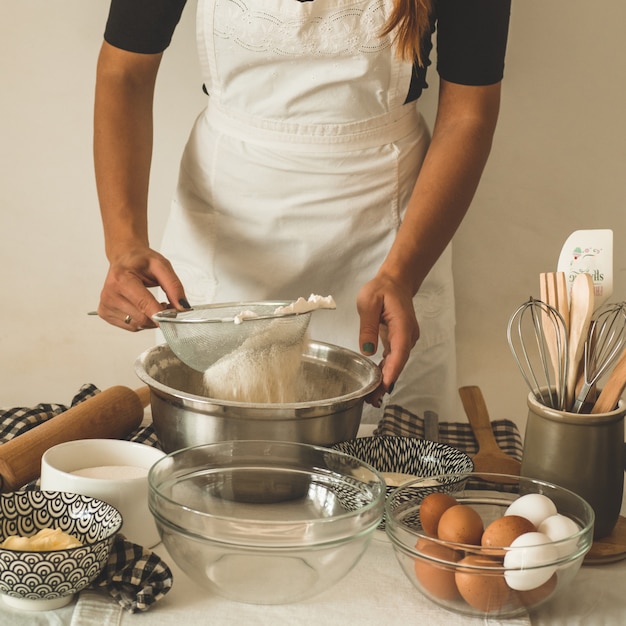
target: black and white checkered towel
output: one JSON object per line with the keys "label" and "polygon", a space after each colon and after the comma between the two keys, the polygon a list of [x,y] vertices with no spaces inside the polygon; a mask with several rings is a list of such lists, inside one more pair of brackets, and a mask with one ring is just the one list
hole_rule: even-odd
{"label": "black and white checkered towel", "polygon": [[146,610],[170,590],[173,583],[173,576],[171,571],[164,561],[153,552],[129,541],[119,532],[115,539],[108,561],[100,575],[92,584],[91,588],[104,590],[118,602],[122,608],[132,613]]}
{"label": "black and white checkered towel", "polygon": [[[383,416],[374,431],[374,435],[384,435],[407,436],[426,438],[426,431],[425,420],[396,405],[388,405],[384,410]],[[457,422],[439,422],[437,431],[438,441],[459,449],[471,456],[478,452],[478,444],[469,423]],[[509,419],[493,420],[492,425],[497,443],[504,452],[521,462],[523,449],[522,439],[517,425]]]}
{"label": "black and white checkered towel", "polygon": [[[146,610],[168,592],[172,586],[173,578],[171,570],[161,558],[146,548],[130,542],[122,534],[118,534],[115,539],[109,559],[102,573],[92,584],[90,588],[105,590],[126,610],[132,613]],[[67,410],[69,406],[43,403],[33,408],[18,407],[0,410],[0,444],[4,443]],[[129,440],[159,448],[159,444],[151,424],[139,428],[128,436]],[[85,384],[73,398],[70,407],[75,405],[101,392],[98,388],[92,384]],[[37,489],[39,485],[38,479],[25,487],[25,489]]]}

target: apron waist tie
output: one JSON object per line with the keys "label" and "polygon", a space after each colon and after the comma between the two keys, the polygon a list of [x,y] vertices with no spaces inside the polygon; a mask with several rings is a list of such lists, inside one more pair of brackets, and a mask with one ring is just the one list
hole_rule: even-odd
{"label": "apron waist tie", "polygon": [[426,132],[426,126],[414,103],[410,103],[385,114],[361,121],[342,124],[303,124],[239,115],[226,110],[210,98],[204,114],[208,123],[219,132],[247,142],[257,143],[269,147],[274,146],[301,152],[341,152],[365,149],[395,142],[416,131]]}

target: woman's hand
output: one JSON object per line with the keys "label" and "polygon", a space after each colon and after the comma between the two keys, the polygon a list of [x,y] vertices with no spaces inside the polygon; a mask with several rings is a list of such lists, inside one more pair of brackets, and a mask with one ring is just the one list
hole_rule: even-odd
{"label": "woman's hand", "polygon": [[110,266],[102,292],[98,312],[101,317],[112,324],[131,331],[156,327],[150,317],[167,306],[158,302],[148,288],[158,286],[162,287],[173,307],[182,309],[187,308],[183,287],[168,261],[149,247],[147,211],[149,178],[152,150],[152,103],[156,78],[162,54],[140,54],[125,51],[103,42],[98,60],[94,114],[94,165],[105,240],[105,247]]}
{"label": "woman's hand", "polygon": [[[357,308],[360,318],[359,344],[364,355],[372,355],[377,351],[379,338],[383,345],[383,359],[381,365],[383,378],[382,393],[391,393],[393,387],[408,359],[411,351],[418,339],[420,332],[413,305],[412,294],[409,288],[394,281],[389,277],[379,275],[362,287],[357,298]],[[381,392],[368,400],[375,406],[380,406]]]}
{"label": "woman's hand", "polygon": [[413,308],[412,297],[420,288],[426,276],[448,244],[470,205],[489,153],[498,115],[500,99],[500,84],[477,87],[454,84],[441,79],[439,101],[432,138],[404,216],[392,246],[376,277],[362,288],[356,301],[361,321],[360,336],[361,351],[367,355],[375,354],[379,336],[383,343],[383,385],[368,401],[378,407],[383,393],[389,393],[408,359],[411,350],[419,337],[419,329]]}
{"label": "woman's hand", "polygon": [[[98,309],[98,315],[108,322],[121,328],[132,331],[157,327],[150,317],[169,306],[182,310],[189,308],[182,285],[168,260],[163,256],[147,247],[142,247],[128,251],[111,261],[102,292]],[[157,286],[162,288],[172,304],[160,303],[148,289]]]}

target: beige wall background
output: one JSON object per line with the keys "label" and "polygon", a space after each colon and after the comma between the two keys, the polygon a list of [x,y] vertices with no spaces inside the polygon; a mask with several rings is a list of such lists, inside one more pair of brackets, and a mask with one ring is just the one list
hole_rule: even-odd
{"label": "beige wall background", "polygon": [[[626,45],[623,38],[626,4],[621,0],[599,0],[590,14],[588,0],[514,0],[501,117],[492,155],[471,210],[454,240],[457,297],[459,384],[481,386],[493,419],[507,417],[524,426],[526,389],[506,344],[506,323],[513,310],[531,295],[538,296],[538,272],[555,270],[560,248],[571,231],[586,228],[613,228],[615,235],[615,300],[626,300],[626,115]],[[102,388],[117,384],[139,387],[133,368],[135,357],[154,342],[154,333],[128,334],[86,314],[96,307],[106,268],[92,168],[91,131],[95,64],[108,8],[108,0],[31,0],[0,5],[0,294],[0,407],[30,406],[40,402],[68,403],[81,384],[91,382]],[[151,236],[159,241],[177,174],[179,157],[191,125],[203,102],[194,44],[194,0],[190,0],[173,43],[164,60],[157,87],[156,134],[151,203]],[[427,118],[433,119],[437,77],[430,75],[431,88],[422,105]],[[441,419],[465,419],[461,414]]]}

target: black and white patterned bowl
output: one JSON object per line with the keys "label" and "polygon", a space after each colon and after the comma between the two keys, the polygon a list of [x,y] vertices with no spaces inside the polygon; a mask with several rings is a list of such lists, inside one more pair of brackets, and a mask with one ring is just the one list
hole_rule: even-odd
{"label": "black and white patterned bowl", "polygon": [[71,493],[33,490],[0,494],[0,544],[11,535],[31,536],[44,528],[58,529],[77,538],[84,545],[74,548],[46,551],[32,551],[12,550],[0,548],[0,592],[5,603],[16,608],[31,610],[48,610],[60,607],[70,602],[74,594],[89,585],[102,571],[108,559],[113,541],[122,524],[122,517],[117,509],[103,501],[87,496]]}
{"label": "black and white patterned bowl", "polygon": [[[358,438],[334,444],[332,448],[350,455],[370,465],[382,474],[389,473],[406,474],[413,477],[427,478],[447,474],[462,474],[472,472],[474,468],[473,461],[466,453],[449,445],[415,437],[384,435]],[[387,497],[396,487],[395,485],[386,487]],[[385,523],[384,517],[378,529],[384,529]],[[441,485],[434,485],[434,490],[441,491]]]}

